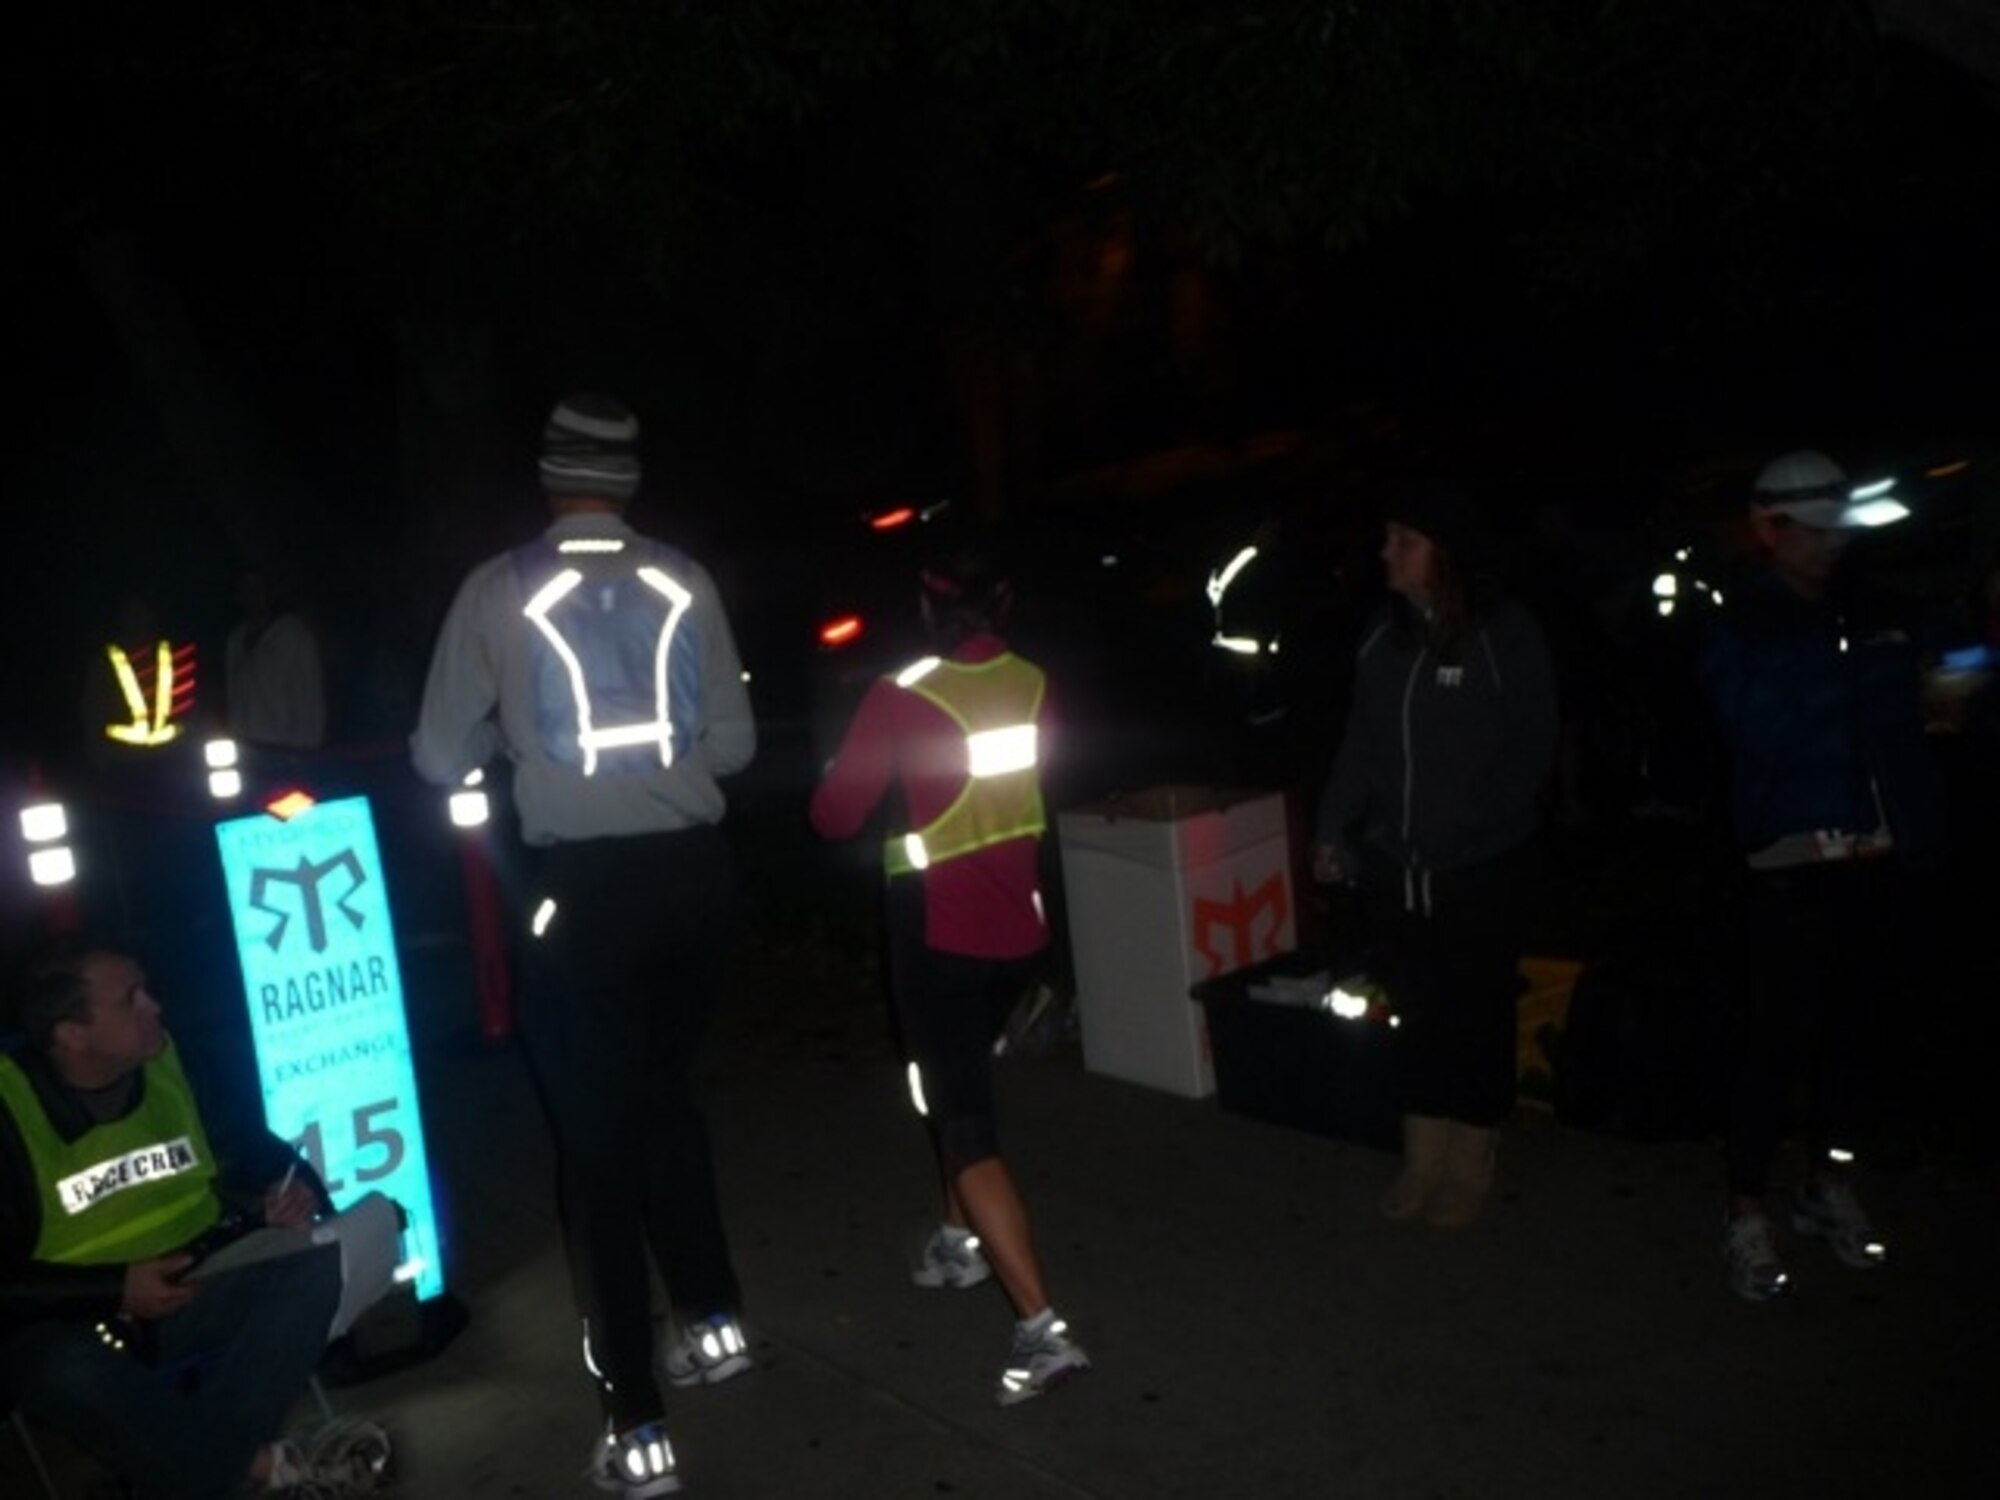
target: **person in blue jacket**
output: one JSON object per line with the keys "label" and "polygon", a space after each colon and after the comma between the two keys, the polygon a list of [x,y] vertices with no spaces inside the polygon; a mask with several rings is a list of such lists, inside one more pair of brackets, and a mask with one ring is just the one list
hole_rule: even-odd
{"label": "person in blue jacket", "polygon": [[1541,793],[1553,767],[1558,721],[1554,672],[1542,631],[1525,609],[1501,597],[1482,568],[1492,529],[1479,498],[1447,476],[1425,475],[1406,483],[1390,503],[1382,557],[1390,599],[1368,628],[1358,652],[1350,716],[1318,809],[1313,877],[1358,885],[1381,980],[1397,1018],[1403,1167],[1379,1202],[1385,1216],[1456,1230],[1474,1223],[1490,1194],[1499,1129],[1516,1099],[1518,963],[1526,904],[1536,884]]}
{"label": "person in blue jacket", "polygon": [[1842,1264],[1866,1271],[1884,1265],[1888,1253],[1850,1185],[1860,1136],[1868,1121],[1880,1040],[1874,1011],[1898,970],[1900,876],[1930,857],[1939,825],[1922,726],[1918,652],[1892,612],[1846,581],[1841,563],[1856,532],[1898,517],[1901,507],[1857,495],[1843,470],[1822,452],[1801,450],[1772,460],[1755,479],[1747,512],[1755,556],[1728,591],[1702,652],[1699,674],[1728,755],[1731,824],[1745,867],[1744,929],[1734,1014],[1725,1151],[1727,1191],[1722,1250],[1732,1291],[1748,1301],[1770,1300],[1791,1286],[1765,1200],[1795,1090],[1802,1086],[1807,1173],[1790,1198],[1789,1218],[1796,1232],[1826,1241]]}

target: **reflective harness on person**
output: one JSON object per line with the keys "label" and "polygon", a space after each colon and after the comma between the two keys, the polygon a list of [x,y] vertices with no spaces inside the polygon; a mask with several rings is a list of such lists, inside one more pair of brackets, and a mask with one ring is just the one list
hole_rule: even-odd
{"label": "reflective harness on person", "polygon": [[146,750],[165,745],[180,737],[182,721],[194,706],[196,690],[196,647],[191,643],[176,645],[163,638],[149,652],[130,653],[114,642],[104,648],[129,718],[105,724],[104,736],[119,744]]}
{"label": "reflective harness on person", "polygon": [[171,1044],[142,1067],[138,1105],[124,1118],[93,1125],[73,1141],[65,1141],[50,1121],[30,1078],[12,1057],[0,1057],[0,1099],[14,1119],[36,1180],[41,1223],[33,1254],[37,1260],[66,1265],[116,1264],[164,1255],[189,1243],[218,1221],[222,1207],[213,1190],[216,1163],[178,1056]]}
{"label": "reflective harness on person", "polygon": [[700,621],[692,615],[693,593],[684,581],[690,568],[679,552],[646,539],[569,537],[553,543],[546,538],[513,554],[526,599],[522,614],[540,637],[533,667],[533,702],[538,739],[549,756],[589,777],[669,768],[693,743],[701,725]]}
{"label": "reflective harness on person", "polygon": [[925,699],[949,717],[962,733],[967,777],[957,797],[925,826],[886,840],[884,851],[885,869],[890,877],[919,871],[1010,839],[1042,835],[1046,826],[1039,776],[1038,718],[1046,687],[1044,673],[1019,657],[1005,652],[982,662],[964,663],[928,656],[895,676],[896,685]]}

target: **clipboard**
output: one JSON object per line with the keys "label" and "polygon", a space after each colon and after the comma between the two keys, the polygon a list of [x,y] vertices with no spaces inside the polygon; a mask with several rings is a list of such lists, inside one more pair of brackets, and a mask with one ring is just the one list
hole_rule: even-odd
{"label": "clipboard", "polygon": [[182,1274],[194,1278],[223,1273],[332,1244],[341,1248],[342,1295],[328,1335],[329,1340],[342,1336],[360,1314],[394,1287],[404,1220],[403,1209],[380,1193],[371,1192],[331,1217],[306,1227],[262,1227],[222,1244],[200,1258]]}

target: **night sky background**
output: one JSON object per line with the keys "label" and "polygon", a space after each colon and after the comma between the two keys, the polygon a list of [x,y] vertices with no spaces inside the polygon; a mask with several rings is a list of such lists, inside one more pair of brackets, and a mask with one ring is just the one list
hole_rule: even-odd
{"label": "night sky background", "polygon": [[62,754],[76,679],[121,596],[140,590],[181,630],[220,639],[233,567],[253,557],[281,568],[336,641],[347,738],[397,734],[436,619],[466,565],[539,524],[531,463],[541,415],[567,389],[617,390],[645,419],[650,480],[640,518],[689,543],[734,589],[833,510],[952,492],[991,512],[1031,515],[1089,475],[1190,445],[1241,453],[1270,431],[1327,435],[1371,411],[1517,472],[1658,474],[1783,445],[1868,453],[1993,434],[2000,120],[1979,56],[1882,35],[1870,6],[1781,0],[1333,3],[1248,6],[1031,1],[603,6],[536,1],[204,7],[202,19],[114,0],[22,22],[6,48],[0,174],[5,190],[8,753]]}

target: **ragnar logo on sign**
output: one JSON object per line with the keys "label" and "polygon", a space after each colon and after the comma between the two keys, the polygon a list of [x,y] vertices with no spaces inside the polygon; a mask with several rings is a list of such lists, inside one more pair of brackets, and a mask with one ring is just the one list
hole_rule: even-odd
{"label": "ragnar logo on sign", "polygon": [[301,854],[294,868],[262,868],[252,871],[249,902],[253,908],[276,919],[264,938],[273,953],[280,949],[294,916],[272,903],[273,887],[293,887],[303,912],[307,940],[314,953],[323,953],[328,945],[327,909],[321,890],[328,877],[338,874],[346,883],[333,900],[333,905],[357,933],[365,924],[365,915],[352,903],[368,879],[354,850],[349,849],[317,864]]}
{"label": "ragnar logo on sign", "polygon": [[199,1160],[190,1139],[184,1136],[172,1141],[144,1146],[116,1158],[103,1162],[57,1182],[57,1194],[67,1214],[74,1216],[123,1191],[184,1174],[196,1168]]}

